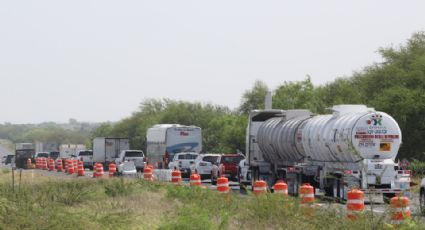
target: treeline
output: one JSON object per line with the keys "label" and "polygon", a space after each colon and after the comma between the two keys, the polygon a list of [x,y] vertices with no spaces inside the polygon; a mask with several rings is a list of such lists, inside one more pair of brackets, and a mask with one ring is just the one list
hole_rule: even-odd
{"label": "treeline", "polygon": [[158,100],[152,99],[142,102],[138,112],[114,125],[108,124],[103,124],[94,132],[92,136],[108,136],[131,137],[134,148],[144,148],[146,131],[150,126],[160,123],[176,123],[188,125],[196,125],[203,128],[204,140],[204,150],[210,152],[234,152],[238,150],[244,152],[246,122],[249,111],[253,109],[264,108],[264,98],[268,90],[274,91],[273,102],[273,107],[280,109],[309,109],[316,113],[328,113],[327,108],[339,104],[364,104],[391,115],[398,121],[403,133],[403,143],[399,157],[408,158],[425,159],[425,146],[421,143],[425,135],[425,33],[421,32],[413,35],[403,46],[378,49],[384,61],[370,65],[358,72],[354,72],[352,76],[338,78],[334,81],[322,86],[314,86],[308,75],[303,81],[291,82],[285,82],[275,89],[270,89],[263,81],[256,81],[251,89],[246,91],[242,97],[240,107],[233,111],[225,107],[215,105],[168,100]]}
{"label": "treeline", "polygon": [[124,119],[116,124],[104,123],[93,133],[93,136],[103,136],[126,137],[131,139],[132,148],[145,149],[146,145],[146,133],[147,129],[156,124],[172,124],[193,125],[201,127],[203,132],[203,149],[207,152],[229,152],[244,151],[244,139],[247,120],[245,116],[231,110],[226,107],[209,104],[194,103],[164,99],[149,99],[142,102],[139,111],[134,113],[131,117]]}
{"label": "treeline", "polygon": [[0,124],[0,139],[4,139],[9,140],[15,143],[24,142],[33,142],[37,141],[44,142],[54,142],[60,144],[76,143],[90,145],[91,141],[91,135],[95,129],[100,125],[83,122],[78,122],[74,119],[70,119],[69,123],[63,124],[58,124],[53,122],[49,122],[38,124],[12,124],[10,123]]}

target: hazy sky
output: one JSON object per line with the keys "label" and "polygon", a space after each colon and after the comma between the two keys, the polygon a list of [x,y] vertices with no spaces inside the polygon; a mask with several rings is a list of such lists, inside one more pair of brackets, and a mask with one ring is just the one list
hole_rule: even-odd
{"label": "hazy sky", "polygon": [[331,81],[339,76],[347,76],[367,65],[381,60],[376,51],[379,47],[403,44],[413,33],[425,29],[425,1],[366,0],[326,1],[302,0],[282,1],[216,0],[212,1],[154,0],[146,1],[38,0],[30,1],[0,0],[0,122],[20,123],[50,121],[66,121],[70,118],[85,121],[114,121],[130,115],[144,98],[166,98],[216,103],[234,108],[238,106],[243,92],[251,87],[256,78],[262,80],[273,88],[286,81],[303,80],[308,73],[316,85]]}

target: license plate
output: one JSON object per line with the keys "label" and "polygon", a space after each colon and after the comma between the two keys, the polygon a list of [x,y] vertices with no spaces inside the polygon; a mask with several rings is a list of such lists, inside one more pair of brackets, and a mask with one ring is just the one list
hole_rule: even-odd
{"label": "license plate", "polygon": [[383,165],[377,164],[375,165],[375,169],[383,169]]}

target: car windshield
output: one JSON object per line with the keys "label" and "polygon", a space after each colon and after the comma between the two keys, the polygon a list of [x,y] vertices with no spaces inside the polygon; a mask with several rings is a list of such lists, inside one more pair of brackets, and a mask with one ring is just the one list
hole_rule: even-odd
{"label": "car windshield", "polygon": [[81,151],[80,153],[79,151],[79,156],[92,156],[93,154],[93,152],[91,151]]}
{"label": "car windshield", "polygon": [[242,156],[223,156],[223,163],[233,164],[237,164],[243,159],[245,158]]}
{"label": "car windshield", "polygon": [[180,154],[182,155],[178,155],[178,159],[181,160],[193,160],[197,158],[199,156],[196,154]]}
{"label": "car windshield", "polygon": [[48,158],[49,154],[47,153],[38,153],[37,156],[38,157]]}
{"label": "car windshield", "polygon": [[206,156],[201,160],[203,161],[213,163],[217,162],[217,160],[218,156]]}
{"label": "car windshield", "polygon": [[126,157],[144,157],[143,154],[143,152],[139,151],[126,151],[125,156]]}

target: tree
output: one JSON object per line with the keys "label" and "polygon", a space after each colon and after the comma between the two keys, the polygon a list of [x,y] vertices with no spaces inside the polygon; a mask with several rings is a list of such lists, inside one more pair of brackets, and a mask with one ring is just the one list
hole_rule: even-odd
{"label": "tree", "polygon": [[315,89],[313,85],[309,76],[305,80],[296,82],[287,82],[285,81],[283,85],[279,86],[275,91],[273,98],[273,107],[279,109],[308,109],[314,112],[318,110],[319,105],[315,93]]}
{"label": "tree", "polygon": [[256,80],[252,89],[246,91],[243,95],[241,100],[241,104],[239,108],[239,112],[243,114],[248,114],[251,110],[258,109],[263,109],[264,107],[265,97],[267,93],[269,90],[268,86],[263,82],[259,80]]}

